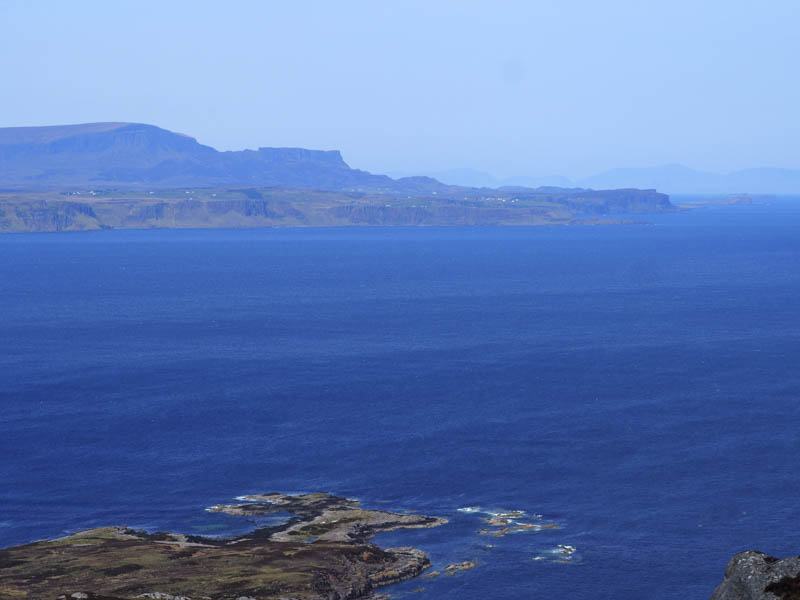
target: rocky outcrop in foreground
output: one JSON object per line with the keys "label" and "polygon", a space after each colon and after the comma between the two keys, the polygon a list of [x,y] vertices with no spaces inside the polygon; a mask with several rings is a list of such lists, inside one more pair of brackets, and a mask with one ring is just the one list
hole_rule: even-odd
{"label": "rocky outcrop in foreground", "polygon": [[370,597],[378,587],[418,576],[431,564],[425,552],[409,547],[383,549],[367,541],[377,532],[403,528],[435,527],[448,521],[439,518],[361,509],[357,501],[324,494],[289,495],[266,494],[248,497],[252,501],[240,505],[211,507],[215,511],[244,516],[284,513],[288,519],[281,525],[262,528],[243,536],[226,540],[167,533],[149,533],[122,527],[97,528],[68,536],[0,550],[0,599],[61,598],[65,600],[123,600],[142,598],[186,600],[341,600]]}
{"label": "rocky outcrop in foreground", "polygon": [[726,568],[724,579],[712,594],[711,600],[800,600],[800,557],[793,557],[778,559],[756,551],[745,551],[733,557]]}

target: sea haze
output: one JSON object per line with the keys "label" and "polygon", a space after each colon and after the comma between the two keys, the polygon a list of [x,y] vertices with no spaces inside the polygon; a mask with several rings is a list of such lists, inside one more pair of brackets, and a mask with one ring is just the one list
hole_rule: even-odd
{"label": "sea haze", "polygon": [[[360,498],[367,507],[416,510],[452,519],[442,528],[380,535],[376,542],[418,546],[429,552],[437,570],[451,561],[476,560],[477,568],[452,576],[410,581],[386,590],[397,597],[440,599],[616,598],[707,598],[735,552],[753,547],[778,556],[796,554],[800,539],[796,522],[800,417],[800,327],[797,300],[800,295],[800,201],[781,199],[767,205],[712,207],[654,217],[655,226],[475,228],[394,228],[144,231],[5,235],[0,243],[0,547],[107,524],[220,535],[247,530],[253,524],[202,510],[245,493],[323,491]],[[561,528],[499,537],[477,535],[486,513],[457,511],[468,506],[490,511],[519,509]],[[576,548],[569,561],[558,561],[558,544]]]}

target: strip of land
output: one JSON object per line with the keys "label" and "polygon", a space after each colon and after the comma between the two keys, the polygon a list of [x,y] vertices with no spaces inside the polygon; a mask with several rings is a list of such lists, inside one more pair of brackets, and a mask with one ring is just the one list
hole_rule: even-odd
{"label": "strip of land", "polygon": [[0,233],[74,231],[110,229],[379,226],[539,225],[642,223],[638,219],[620,218],[614,215],[655,213],[676,210],[667,197],[652,190],[612,190],[608,191],[510,188],[495,190],[451,187],[440,193],[400,194],[265,188],[204,188],[143,191],[124,190],[16,191],[0,193]]}
{"label": "strip of land", "polygon": [[398,529],[435,527],[448,522],[441,518],[362,509],[356,500],[318,493],[304,495],[264,494],[251,496],[243,504],[214,506],[208,510],[249,517],[286,514],[288,519],[280,525],[261,528],[241,537],[225,540],[168,533],[149,533],[122,527],[105,527],[80,532],[69,536],[0,550],[0,598],[60,598],[72,600],[127,600],[135,598],[238,600],[319,599],[333,600],[371,597],[380,586],[416,577],[431,565],[427,554],[409,547],[382,549],[368,541],[376,533]]}

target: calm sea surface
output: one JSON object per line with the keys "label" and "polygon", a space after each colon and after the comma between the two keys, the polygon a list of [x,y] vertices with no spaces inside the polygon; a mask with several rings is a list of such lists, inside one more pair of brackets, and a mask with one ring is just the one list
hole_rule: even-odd
{"label": "calm sea surface", "polygon": [[[244,532],[251,524],[203,509],[245,493],[324,491],[360,498],[367,507],[416,510],[452,519],[442,528],[383,534],[377,543],[418,546],[429,552],[436,568],[461,560],[477,560],[479,567],[452,577],[418,579],[388,589],[396,598],[449,599],[614,598],[708,598],[733,553],[753,547],[778,556],[800,553],[800,228],[800,200],[782,199],[763,206],[711,208],[653,218],[657,225],[598,227],[315,229],[236,231],[118,231],[0,236],[0,547],[107,524],[215,535]],[[492,537],[479,534],[487,514],[459,510],[526,510],[530,522],[556,522],[560,529]],[[558,544],[576,548],[564,561]]]}

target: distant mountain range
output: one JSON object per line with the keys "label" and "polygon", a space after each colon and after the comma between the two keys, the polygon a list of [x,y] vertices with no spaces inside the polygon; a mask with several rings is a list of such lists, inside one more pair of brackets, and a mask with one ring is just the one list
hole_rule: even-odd
{"label": "distant mountain range", "polygon": [[575,187],[573,181],[566,177],[560,176],[551,176],[535,177],[521,176],[505,178],[498,178],[485,171],[467,168],[424,173],[424,175],[450,185],[455,185],[480,188],[523,187],[533,188],[546,187],[559,187],[564,188]]}
{"label": "distant mountain range", "polygon": [[580,185],[586,187],[599,187],[612,186],[656,188],[667,193],[678,194],[712,194],[749,193],[760,194],[793,194],[800,193],[800,170],[794,170],[774,168],[757,168],[735,171],[728,174],[719,174],[694,170],[684,166],[677,164],[646,168],[613,169],[581,180]]}
{"label": "distant mountain range", "polygon": [[742,170],[725,175],[693,170],[680,164],[646,168],[616,169],[578,180],[571,180],[562,176],[497,178],[485,172],[471,169],[459,169],[397,179],[351,168],[336,150],[324,151],[295,148],[268,148],[221,152],[197,142],[194,138],[147,124],[109,122],[58,126],[0,128],[0,189],[12,190],[59,189],[95,187],[122,187],[128,189],[163,189],[179,187],[208,187],[232,185],[292,189],[318,189],[366,193],[415,194],[448,191],[453,185],[471,188],[542,187],[608,189],[654,189],[671,194],[712,193],[762,193],[779,194],[800,193],[800,170],[766,168]]}
{"label": "distant mountain range", "polygon": [[224,152],[199,144],[196,139],[143,123],[97,123],[93,124],[0,129],[0,231],[56,231],[113,228],[188,227],[215,227],[449,225],[518,225],[629,222],[611,215],[648,214],[676,210],[666,195],[651,189],[590,190],[578,188],[507,186],[499,188],[448,185],[429,177],[407,177],[394,179],[349,167],[338,151],[321,151],[298,148],[273,148]]}
{"label": "distant mountain range", "polygon": [[425,193],[449,187],[429,178],[411,177],[397,180],[351,168],[345,163],[339,151],[322,151],[299,148],[262,148],[251,150],[221,152],[197,142],[194,138],[146,124],[112,122],[58,126],[10,128],[0,128],[0,188],[9,190],[102,187],[145,188],[206,187],[232,185],[292,189],[302,188],[390,193]]}
{"label": "distant mountain range", "polygon": [[481,187],[524,186],[528,187],[551,186],[602,189],[636,188],[643,189],[654,189],[671,194],[727,194],[742,193],[765,194],[800,194],[800,170],[772,168],[756,168],[736,171],[728,174],[720,174],[694,170],[683,165],[674,164],[645,168],[622,168],[610,170],[588,177],[572,180],[562,176],[497,178],[483,171],[471,169],[459,169],[427,173],[431,177],[448,184]]}

